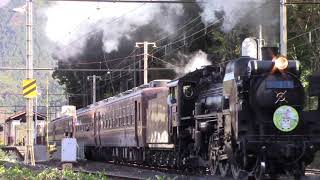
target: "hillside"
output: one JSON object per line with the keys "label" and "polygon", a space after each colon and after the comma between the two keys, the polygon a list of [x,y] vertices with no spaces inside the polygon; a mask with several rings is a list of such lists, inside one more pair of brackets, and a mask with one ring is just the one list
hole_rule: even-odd
{"label": "hillside", "polygon": [[[25,15],[22,13],[15,12],[11,9],[24,5],[25,1],[19,0],[8,0],[8,2],[0,4],[0,67],[18,67],[25,68]],[[24,99],[22,95],[22,86],[21,88],[22,81],[25,77],[25,71],[0,71],[0,118],[2,121],[4,117],[10,115],[16,111],[21,111],[24,107]],[[44,31],[46,20],[43,14],[43,8],[47,5],[42,1],[34,1],[34,67],[53,67],[55,63],[50,54],[53,47],[52,43],[47,38]],[[41,71],[35,71],[34,75],[37,80],[38,89],[41,94],[38,99],[39,109],[40,112],[45,112],[45,108],[44,108],[46,100],[46,78],[49,77],[49,94],[57,94],[49,96],[50,105],[58,106],[66,102],[63,88],[52,78],[51,73],[53,72]],[[50,110],[52,114],[56,110],[52,108]]]}

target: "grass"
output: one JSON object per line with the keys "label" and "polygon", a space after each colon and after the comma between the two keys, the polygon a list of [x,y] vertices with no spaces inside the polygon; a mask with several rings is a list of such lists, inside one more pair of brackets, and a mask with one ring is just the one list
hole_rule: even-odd
{"label": "grass", "polygon": [[[0,164],[0,179],[3,180],[58,180],[105,180],[108,178],[102,173],[93,174],[87,173],[75,172],[70,169],[62,170],[62,171],[55,168],[49,168],[42,170],[36,170],[16,165],[12,167],[7,167],[3,164]],[[0,151],[0,161],[5,162],[13,162],[14,164],[16,157],[12,154],[8,154],[1,150]]]}

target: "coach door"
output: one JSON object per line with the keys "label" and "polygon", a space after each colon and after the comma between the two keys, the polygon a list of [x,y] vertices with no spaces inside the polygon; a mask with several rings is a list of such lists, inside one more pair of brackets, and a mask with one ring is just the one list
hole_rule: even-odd
{"label": "coach door", "polygon": [[136,145],[139,146],[138,130],[138,117],[139,119],[138,115],[139,117],[138,107],[138,103],[137,101],[133,102],[135,103],[134,106],[134,119],[135,135]]}
{"label": "coach door", "polygon": [[177,89],[176,87],[170,87],[169,94],[167,100],[169,115],[168,113],[169,125],[169,134],[172,135],[173,135],[173,126],[176,126],[177,107],[177,96],[176,98],[177,91],[176,93]]}
{"label": "coach door", "polygon": [[94,137],[95,145],[98,146],[99,146],[100,142],[99,141],[99,132],[100,116],[100,112],[95,112],[94,115]]}

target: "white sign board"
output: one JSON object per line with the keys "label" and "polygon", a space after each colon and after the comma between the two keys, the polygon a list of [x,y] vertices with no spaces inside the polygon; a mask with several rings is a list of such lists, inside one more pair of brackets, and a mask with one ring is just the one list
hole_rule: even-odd
{"label": "white sign board", "polygon": [[61,161],[64,162],[76,162],[77,158],[77,142],[75,138],[63,138],[62,140],[61,157]]}
{"label": "white sign board", "polygon": [[72,106],[68,105],[69,106],[62,106],[61,114],[67,116],[76,116],[76,106]]}

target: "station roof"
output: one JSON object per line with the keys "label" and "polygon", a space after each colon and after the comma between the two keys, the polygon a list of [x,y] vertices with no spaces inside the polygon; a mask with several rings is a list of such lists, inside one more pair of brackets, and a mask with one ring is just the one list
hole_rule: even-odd
{"label": "station roof", "polygon": [[[20,112],[18,112],[15,114],[9,117],[5,120],[5,122],[9,122],[15,120],[21,120],[21,122],[26,122],[26,112],[24,111]],[[42,114],[38,113],[37,114],[37,120],[45,120],[46,118],[46,116]],[[33,120],[35,120],[35,114],[37,113],[34,113]]]}

